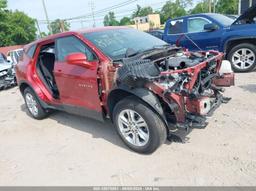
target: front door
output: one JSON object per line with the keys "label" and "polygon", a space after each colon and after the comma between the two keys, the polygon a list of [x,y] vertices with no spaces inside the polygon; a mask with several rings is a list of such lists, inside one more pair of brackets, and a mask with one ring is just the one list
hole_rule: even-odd
{"label": "front door", "polygon": [[[60,101],[63,105],[74,109],[77,108],[82,108],[89,111],[97,112],[101,112],[101,108],[99,96],[98,91],[97,74],[97,70],[99,62],[94,52],[82,41],[75,36],[71,36],[63,37],[56,40],[56,61],[54,69],[54,74],[57,85],[59,91],[59,95]],[[65,59],[67,55],[72,53],[84,53],[86,56],[88,61],[95,65],[92,69],[88,69],[83,66],[75,65],[68,64]]]}
{"label": "front door", "polygon": [[205,31],[203,27],[207,24],[213,23],[211,21],[203,17],[191,17],[193,18],[188,18],[186,22],[187,30],[187,38],[185,38],[185,42],[186,46],[189,50],[197,51],[201,49],[206,51],[209,50],[219,50],[220,43],[221,39],[221,30],[219,29],[212,31]]}

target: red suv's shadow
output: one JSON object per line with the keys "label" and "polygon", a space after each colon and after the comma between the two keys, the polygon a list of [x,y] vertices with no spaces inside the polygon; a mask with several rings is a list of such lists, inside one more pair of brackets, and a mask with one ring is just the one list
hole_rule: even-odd
{"label": "red suv's shadow", "polygon": [[[99,139],[103,139],[110,143],[118,146],[124,149],[129,149],[129,148],[125,146],[121,139],[118,135],[113,124],[112,124],[110,120],[106,120],[105,122],[102,122],[85,117],[82,117],[64,112],[59,111],[55,111],[51,114],[50,114],[48,118],[52,119],[64,126],[76,129],[92,135],[93,138]],[[170,144],[174,142],[177,143],[184,143],[188,141],[190,139],[186,137],[191,131],[187,132],[183,130],[175,135],[173,135],[167,139],[166,144]],[[24,103],[21,106],[21,110],[26,113],[29,117],[31,117]]]}

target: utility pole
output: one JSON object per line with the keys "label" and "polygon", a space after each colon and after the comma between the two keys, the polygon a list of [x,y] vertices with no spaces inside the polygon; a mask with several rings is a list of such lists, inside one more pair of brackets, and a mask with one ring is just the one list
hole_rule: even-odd
{"label": "utility pole", "polygon": [[81,25],[81,28],[84,28],[83,21],[83,20],[80,21]]}
{"label": "utility pole", "polygon": [[38,29],[39,35],[42,39],[41,29],[40,31],[40,29],[39,24],[37,19],[35,19],[36,24]]}
{"label": "utility pole", "polygon": [[209,13],[213,12],[211,11],[212,7],[212,0],[209,0]]}
{"label": "utility pole", "polygon": [[91,12],[93,20],[93,27],[97,26],[96,25],[95,20],[94,10],[95,8],[94,1],[92,0],[89,2],[89,6],[91,7]]}
{"label": "utility pole", "polygon": [[238,5],[238,15],[242,14],[241,13],[241,0],[239,0]]}
{"label": "utility pole", "polygon": [[216,13],[216,0],[213,0],[213,13]]}
{"label": "utility pole", "polygon": [[60,27],[60,31],[63,32],[65,32],[64,21],[65,20],[59,20]]}
{"label": "utility pole", "polygon": [[45,2],[46,1],[42,0],[42,4],[43,4],[44,11],[46,18],[48,27],[50,34],[52,34],[52,30],[50,24],[48,15],[46,7]]}

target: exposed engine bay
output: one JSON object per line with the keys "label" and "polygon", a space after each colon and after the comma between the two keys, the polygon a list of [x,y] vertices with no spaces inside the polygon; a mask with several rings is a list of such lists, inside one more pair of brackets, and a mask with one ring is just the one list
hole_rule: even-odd
{"label": "exposed engine bay", "polygon": [[156,50],[136,55],[132,57],[124,58],[122,61],[122,65],[118,70],[117,83],[126,85],[130,88],[147,88],[163,99],[174,113],[176,117],[176,126],[180,126],[186,128],[190,126],[206,127],[205,117],[201,117],[209,114],[218,106],[222,103],[227,103],[230,99],[223,96],[222,97],[223,87],[234,85],[234,75],[231,68],[230,63],[226,61],[222,63],[223,54],[215,51],[193,53],[193,52],[184,51],[180,48],[174,47],[168,47],[168,48]]}

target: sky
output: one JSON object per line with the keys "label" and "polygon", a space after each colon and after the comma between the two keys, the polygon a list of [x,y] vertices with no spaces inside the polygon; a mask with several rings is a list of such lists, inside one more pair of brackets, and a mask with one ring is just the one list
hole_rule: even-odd
{"label": "sky", "polygon": [[[45,2],[48,14],[49,20],[61,19],[65,19],[67,18],[81,16],[79,15],[91,14],[92,10],[91,9],[90,3],[92,3],[95,11],[110,7],[127,1],[128,0],[44,0]],[[42,0],[8,0],[8,8],[12,10],[18,10],[24,12],[31,17],[39,20],[39,24],[41,31],[47,31],[46,22],[46,17],[43,10],[43,5]],[[130,4],[113,10],[118,20],[125,16],[130,16],[135,9],[137,4],[144,6],[151,6],[155,10],[159,10],[165,4],[166,0],[132,0],[135,1]],[[71,26],[71,30],[76,30],[76,29],[92,27],[93,23],[92,17],[88,17],[81,20],[76,20],[70,21]],[[96,26],[103,26],[103,19],[107,12],[100,12],[102,13],[95,14]]]}

